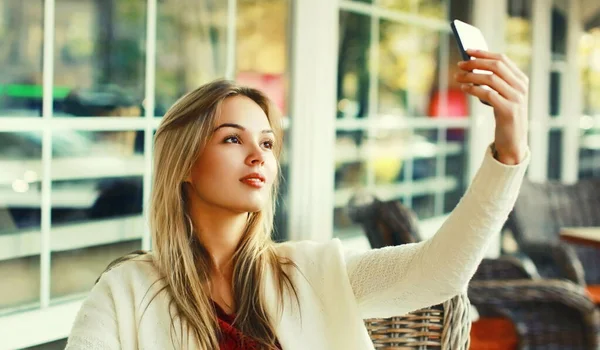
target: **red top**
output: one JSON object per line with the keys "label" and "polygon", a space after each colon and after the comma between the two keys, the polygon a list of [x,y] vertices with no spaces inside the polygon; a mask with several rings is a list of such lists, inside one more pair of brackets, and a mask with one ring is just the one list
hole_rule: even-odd
{"label": "red top", "polygon": [[[233,326],[235,315],[228,315],[218,304],[213,302],[216,310],[219,325],[221,332],[221,337],[219,345],[221,350],[259,350],[260,346],[257,342],[241,333],[238,329]],[[281,349],[279,343],[276,343],[276,348]]]}

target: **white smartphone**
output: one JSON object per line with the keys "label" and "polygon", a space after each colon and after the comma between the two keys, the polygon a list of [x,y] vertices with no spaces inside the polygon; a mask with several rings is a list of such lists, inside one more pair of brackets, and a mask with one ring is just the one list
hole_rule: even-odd
{"label": "white smartphone", "polygon": [[[466,51],[468,49],[489,51],[488,46],[483,34],[479,28],[458,20],[453,20],[451,23],[451,27],[458,45],[463,61],[474,59],[468,55]],[[475,69],[472,73],[483,74],[493,74],[489,71]],[[491,89],[486,85],[482,86],[487,89]],[[490,105],[486,102],[482,101],[483,104]]]}

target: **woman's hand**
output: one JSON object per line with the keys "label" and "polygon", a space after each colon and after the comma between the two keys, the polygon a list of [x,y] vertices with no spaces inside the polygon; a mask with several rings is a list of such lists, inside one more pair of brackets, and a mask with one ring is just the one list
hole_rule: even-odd
{"label": "woman's hand", "polygon": [[[461,85],[462,90],[486,102],[493,107],[496,122],[495,131],[495,156],[498,161],[508,165],[518,164],[525,158],[528,147],[528,78],[511,60],[504,55],[478,50],[468,50],[467,52],[470,56],[476,58],[468,61],[459,62],[459,68],[463,71],[456,74],[455,78]],[[476,69],[488,71],[493,74],[471,73]]]}

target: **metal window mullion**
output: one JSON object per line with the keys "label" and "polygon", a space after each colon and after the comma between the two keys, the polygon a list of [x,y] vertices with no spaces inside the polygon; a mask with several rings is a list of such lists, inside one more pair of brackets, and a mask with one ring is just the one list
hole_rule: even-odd
{"label": "metal window mullion", "polygon": [[[147,0],[146,46],[145,79],[145,114],[144,119],[145,123],[144,134],[144,162],[143,185],[143,210],[145,219],[149,222],[149,210],[152,178],[153,140],[153,136],[155,113],[156,62],[157,19],[157,0]],[[142,237],[142,249],[146,250],[150,250],[151,246],[151,233],[148,225],[145,225]]]}
{"label": "metal window mullion", "polygon": [[292,19],[293,29],[292,52],[294,58],[290,64],[291,79],[290,108],[289,113],[291,119],[289,157],[289,177],[287,183],[289,187],[288,205],[289,211],[289,236],[290,240],[307,239],[323,240],[333,237],[334,188],[335,126],[337,79],[338,38],[339,26],[339,8],[337,2],[317,0],[292,1],[294,7]]}
{"label": "metal window mullion", "polygon": [[[378,98],[379,70],[380,48],[380,19],[376,16],[371,16],[370,25],[369,61],[367,66],[369,77],[369,99],[367,115],[367,124],[376,119],[378,112]],[[374,162],[370,159],[366,159],[366,188],[371,194],[376,189]],[[368,127],[365,131],[367,135],[366,148],[370,153],[370,157],[377,157],[377,154],[370,152],[375,149],[376,145],[375,135],[378,131]],[[365,147],[364,143],[361,147]]]}
{"label": "metal window mullion", "polygon": [[445,183],[446,175],[445,168],[446,170],[446,158],[447,154],[445,151],[447,147],[447,141],[446,137],[447,129],[445,128],[439,128],[438,130],[437,145],[440,152],[437,153],[436,158],[436,179],[439,181],[440,185],[435,192],[434,207],[434,215],[437,216],[444,214],[444,199],[446,191],[445,187],[442,187],[441,184]]}
{"label": "metal window mullion", "polygon": [[580,120],[583,110],[583,105],[581,87],[581,74],[578,62],[579,54],[579,41],[583,32],[581,15],[580,0],[573,0],[569,3],[567,23],[567,49],[565,71],[562,75],[561,86],[561,99],[562,117],[565,123],[563,130],[562,144],[561,181],[565,183],[573,183],[577,181],[579,176],[580,128]]}
{"label": "metal window mullion", "polygon": [[[478,171],[484,158],[487,147],[494,139],[495,122],[492,108],[484,105],[476,98],[469,96],[470,108],[470,124],[467,148],[468,166],[465,176],[467,183],[470,183]],[[472,21],[474,25],[480,28],[488,43],[491,51],[503,52],[506,45],[505,36],[505,29],[508,5],[506,0],[491,1],[485,0],[473,0],[473,6]],[[494,16],[489,15],[494,12]]]}
{"label": "metal window mullion", "polygon": [[530,147],[532,155],[528,173],[528,177],[534,181],[542,182],[547,179],[548,165],[549,127],[548,129],[549,113],[549,94],[548,90],[551,55],[551,11],[552,3],[547,0],[532,0],[532,25],[533,29],[532,34],[532,62],[536,63],[531,65],[530,108]]}
{"label": "metal window mullion", "polygon": [[[412,55],[409,56],[407,67],[407,93],[408,109],[410,113],[412,108],[413,94],[411,91],[411,83],[417,79],[421,79],[415,74],[419,71],[413,68],[418,59]],[[407,189],[412,187],[414,172],[414,157],[409,157],[404,159],[405,163],[405,172],[406,176],[404,181],[407,185]],[[412,207],[413,195],[413,191],[409,191],[403,196],[404,200],[404,204],[409,207]],[[412,143],[416,129],[410,127],[408,137],[409,137],[408,144]],[[418,32],[418,28],[411,26],[410,31],[414,37]],[[412,119],[412,117],[408,117],[407,119]]]}
{"label": "metal window mullion", "polygon": [[[449,46],[447,38],[444,37],[445,33],[439,32],[440,40],[439,60],[440,64],[439,77],[439,90],[441,93],[442,116],[446,117],[448,114],[447,106],[448,108],[448,89],[449,83],[448,79],[449,71]],[[438,130],[437,145],[440,152],[437,153],[436,158],[436,178],[441,181],[445,179],[446,173],[446,160],[447,155],[445,151],[447,147],[447,129],[441,126]],[[434,215],[437,216],[444,214],[444,197],[446,191],[440,186],[435,194],[434,207]]]}
{"label": "metal window mullion", "polygon": [[[52,149],[52,130],[48,129],[42,129],[42,160],[41,203],[41,217],[40,258],[40,308],[46,308],[50,305],[51,278],[50,274],[51,268],[51,193],[52,184],[51,173]],[[43,60],[43,89],[42,112],[42,119],[46,122],[52,118],[53,110],[54,49],[55,0],[44,0],[44,27]]]}
{"label": "metal window mullion", "polygon": [[236,50],[237,36],[236,38],[237,30],[236,20],[237,18],[237,0],[228,0],[227,15],[227,37],[226,46],[227,44],[225,78],[231,80],[235,79],[236,63]]}

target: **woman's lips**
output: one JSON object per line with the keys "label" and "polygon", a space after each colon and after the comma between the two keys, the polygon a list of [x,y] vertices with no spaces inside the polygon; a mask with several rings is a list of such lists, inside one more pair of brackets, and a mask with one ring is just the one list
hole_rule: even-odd
{"label": "woman's lips", "polygon": [[261,188],[265,185],[265,177],[258,173],[252,173],[241,178],[240,181],[245,184],[252,187],[260,189]]}

